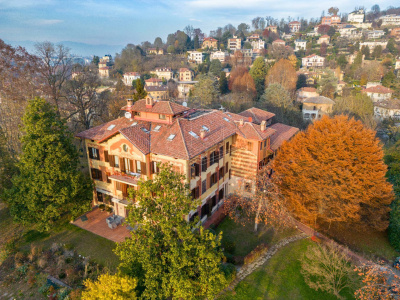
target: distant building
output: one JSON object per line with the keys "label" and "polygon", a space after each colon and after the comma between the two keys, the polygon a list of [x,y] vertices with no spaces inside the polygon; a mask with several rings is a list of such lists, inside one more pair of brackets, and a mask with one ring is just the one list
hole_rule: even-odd
{"label": "distant building", "polygon": [[399,120],[400,118],[400,101],[398,100],[393,100],[387,101],[389,100],[383,100],[383,101],[375,103],[374,104],[374,115],[376,119],[382,120],[387,118],[391,118]]}
{"label": "distant building", "polygon": [[148,94],[148,96],[149,96],[155,100],[167,100],[168,98],[168,91],[167,86],[162,85],[160,86],[147,86],[147,84],[144,88]]}
{"label": "distant building", "polygon": [[317,42],[318,44],[322,44],[324,43],[328,45],[330,41],[330,36],[326,35],[322,35],[318,40]]}
{"label": "distant building", "polygon": [[163,79],[167,81],[173,78],[173,73],[171,68],[165,67],[163,68],[156,68],[155,71],[152,71],[151,74],[153,74],[157,75],[158,78]]}
{"label": "distant building", "polygon": [[145,81],[145,86],[161,86],[162,84],[162,80],[158,78],[150,78],[146,80]]}
{"label": "distant building", "polygon": [[340,17],[336,15],[332,15],[334,16],[328,16],[322,17],[321,24],[321,25],[325,25],[334,26],[338,25],[341,21]]}
{"label": "distant building", "polygon": [[298,32],[300,31],[301,23],[297,21],[293,21],[288,24],[289,27],[291,32],[293,33]]}
{"label": "distant building", "polygon": [[354,25],[350,25],[348,24],[338,29],[339,34],[340,32],[341,37],[346,37],[350,39],[360,39],[362,36],[362,32],[357,30],[357,29]]}
{"label": "distant building", "polygon": [[365,13],[363,9],[359,9],[359,10],[354,11],[348,14],[348,22],[361,23],[363,23],[365,18]]}
{"label": "distant building", "polygon": [[160,48],[149,48],[147,51],[148,54],[153,55],[164,55],[165,51],[164,53],[164,49]]}
{"label": "distant building", "polygon": [[314,67],[319,68],[324,66],[325,58],[317,55],[315,54],[314,54],[302,58],[302,66],[308,68],[312,68]]}
{"label": "distant building", "polygon": [[221,61],[222,63],[226,61],[229,56],[230,55],[226,52],[222,51],[215,51],[217,52],[212,52],[210,56],[210,60],[212,60],[217,59]]}
{"label": "distant building", "polygon": [[253,40],[251,41],[251,45],[253,50],[258,50],[265,49],[265,42],[263,40],[259,39],[257,40]]}
{"label": "distant building", "polygon": [[396,61],[395,66],[395,70],[399,70],[400,68],[400,59],[399,57]]}
{"label": "distant building", "polygon": [[385,32],[382,30],[370,30],[372,31],[368,31],[367,34],[368,39],[376,39],[380,38],[385,35]]}
{"label": "distant building", "polygon": [[123,74],[124,80],[123,79],[124,84],[128,86],[132,86],[132,82],[135,80],[140,79],[140,74],[137,72],[128,72]]}
{"label": "distant building", "polygon": [[99,68],[99,76],[104,78],[108,78],[109,76],[109,71],[113,65],[112,55],[106,55],[101,58],[100,59],[98,66]]}
{"label": "distant building", "polygon": [[273,40],[272,45],[276,45],[285,46],[286,42],[281,39],[278,39],[274,41]]}
{"label": "distant building", "polygon": [[296,100],[300,102],[302,102],[308,98],[312,97],[316,97],[320,95],[318,93],[316,89],[317,88],[309,87],[302,87],[304,88],[300,88],[297,92],[297,95]]}
{"label": "distant building", "polygon": [[333,106],[335,102],[332,100],[326,97],[322,96],[315,96],[317,97],[312,97],[308,98],[303,101],[303,106],[302,111],[304,120],[309,120],[314,121],[320,119],[323,115],[327,114],[331,114]]}
{"label": "distant building", "polygon": [[192,81],[194,76],[193,71],[187,68],[180,68],[179,71],[179,81]]}
{"label": "distant building", "polygon": [[253,34],[249,36],[245,39],[249,42],[254,41],[255,41],[260,39],[260,35],[258,34]]}
{"label": "distant building", "polygon": [[277,26],[274,26],[270,25],[272,26],[268,26],[265,28],[271,32],[277,33]]}
{"label": "distant building", "polygon": [[295,41],[295,51],[302,50],[306,50],[307,41],[299,39],[298,39],[296,40]]}
{"label": "distant building", "polygon": [[228,39],[228,50],[229,48],[232,52],[233,51],[241,49],[241,39],[236,37],[237,36],[232,37],[234,38]]}
{"label": "distant building", "polygon": [[202,52],[198,51],[188,51],[188,62],[190,62],[200,64],[203,62],[203,58],[204,54]]}
{"label": "distant building", "polygon": [[195,87],[193,86],[199,81],[179,81],[177,82],[178,86],[177,88],[178,90],[178,98],[183,99],[187,99],[191,90]]}
{"label": "distant building", "polygon": [[390,89],[383,86],[378,83],[368,83],[366,88],[362,92],[366,94],[371,98],[373,102],[378,102],[387,100],[391,99],[391,98],[393,91]]}
{"label": "distant building", "polygon": [[393,25],[400,25],[400,15],[396,15],[392,14],[390,15],[386,15],[379,18],[381,21],[382,19],[382,26]]}
{"label": "distant building", "polygon": [[394,37],[397,41],[398,40],[400,39],[400,28],[393,28],[391,31],[390,36]]}
{"label": "distant building", "polygon": [[218,40],[212,37],[207,37],[209,38],[204,38],[202,45],[203,50],[204,49],[206,48],[213,49],[217,49],[218,47]]}
{"label": "distant building", "polygon": [[368,46],[371,52],[373,51],[376,46],[380,45],[383,48],[381,49],[386,49],[387,43],[387,41],[383,42],[374,41],[370,41],[368,42],[364,42],[360,43],[360,49],[364,46]]}

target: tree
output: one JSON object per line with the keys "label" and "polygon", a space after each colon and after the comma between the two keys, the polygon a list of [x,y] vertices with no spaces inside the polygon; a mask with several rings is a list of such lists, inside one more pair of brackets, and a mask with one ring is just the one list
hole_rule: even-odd
{"label": "tree", "polygon": [[165,165],[160,167],[160,171],[155,180],[140,181],[138,190],[129,190],[129,194],[139,205],[128,205],[129,214],[126,219],[128,224],[141,224],[137,229],[131,232],[132,237],[117,245],[116,252],[121,260],[121,267],[129,274],[138,278],[139,287],[143,288],[141,298],[152,299],[195,299],[214,298],[222,288],[226,287],[226,280],[220,268],[223,255],[220,245],[221,236],[216,236],[198,224],[198,219],[193,222],[187,222],[184,218],[201,203],[197,200],[193,200],[188,189],[184,184],[185,177],[173,171],[170,165]]}
{"label": "tree", "polygon": [[216,59],[213,59],[210,64],[209,71],[212,75],[217,76],[219,75],[222,69],[222,65],[220,60]]}
{"label": "tree", "polygon": [[104,300],[108,299],[119,300],[133,300],[137,299],[135,289],[137,284],[137,280],[128,276],[120,274],[113,275],[107,274],[103,274],[98,277],[96,281],[93,281],[89,279],[85,280],[84,285],[85,285],[85,289],[82,294],[82,300]]}
{"label": "tree", "polygon": [[200,48],[200,44],[198,35],[195,35],[193,45],[195,46],[192,48],[196,49]]}
{"label": "tree", "polygon": [[78,152],[72,142],[72,137],[51,104],[40,98],[36,98],[30,101],[23,119],[23,130],[25,134],[22,138],[23,152],[17,165],[19,174],[12,178],[13,187],[6,191],[6,197],[10,207],[10,211],[15,221],[25,224],[37,224],[40,231],[48,231],[58,219],[67,213],[74,217],[90,209],[93,191],[90,180],[78,170],[79,160]]}
{"label": "tree", "polygon": [[175,99],[176,98],[179,96],[178,85],[176,81],[172,79],[170,79],[167,84],[167,86],[169,98]]}
{"label": "tree", "polygon": [[330,27],[331,26],[327,25],[323,24],[325,25],[319,25],[318,29],[318,33],[322,35],[327,35],[330,28]]}
{"label": "tree", "polygon": [[327,36],[328,34],[331,38],[335,35],[336,31],[335,27],[331,26],[328,31],[327,34]]}
{"label": "tree", "polygon": [[319,88],[321,95],[329,98],[333,98],[337,88],[337,79],[333,71],[329,69],[325,69],[323,73],[319,82]]}
{"label": "tree", "polygon": [[96,71],[85,68],[76,76],[72,79],[67,81],[64,87],[63,92],[65,98],[68,105],[66,111],[66,120],[70,120],[73,124],[75,128],[79,128],[88,129],[92,126],[94,121],[100,118],[106,109],[106,104],[101,95],[97,94],[97,90],[100,85],[101,84]]}
{"label": "tree", "polygon": [[249,198],[249,191],[246,190],[244,181],[239,182],[239,185],[235,194],[224,201],[224,212],[237,222],[245,224],[252,220],[254,221],[254,231],[257,232],[259,223],[263,223],[267,225],[273,225],[275,229],[282,227],[286,227],[292,224],[290,215],[287,213],[285,202],[276,184],[271,181],[269,174],[270,169],[264,171],[258,174],[254,186],[254,192]]}
{"label": "tree", "polygon": [[266,87],[267,86],[272,83],[278,83],[290,92],[293,92],[296,86],[297,78],[296,71],[292,65],[289,61],[285,59],[281,59],[271,67],[268,71],[265,83]]}
{"label": "tree", "polygon": [[326,56],[327,50],[328,45],[324,42],[320,45],[320,55],[322,56]]}
{"label": "tree", "polygon": [[346,56],[342,54],[342,55],[339,56],[337,60],[337,64],[339,65],[341,69],[345,69],[345,66],[346,68],[348,62],[347,61]]}
{"label": "tree", "polygon": [[362,46],[361,51],[362,53],[365,57],[365,59],[369,59],[370,54],[370,50],[369,46]]}
{"label": "tree", "polygon": [[255,83],[249,72],[246,71],[242,76],[239,76],[234,79],[231,86],[231,90],[234,92],[244,92],[249,94],[253,98],[255,97],[257,92],[256,89]]}
{"label": "tree", "polygon": [[267,67],[266,65],[263,57],[258,57],[254,62],[249,72],[252,77],[254,81],[257,94],[257,99],[259,99],[264,92],[265,86],[265,79],[267,72]]}
{"label": "tree", "polygon": [[12,188],[12,177],[17,173],[16,162],[14,158],[11,154],[7,146],[6,138],[0,126],[0,198],[4,198],[2,196],[5,190]]}
{"label": "tree", "polygon": [[336,7],[331,7],[328,9],[328,13],[331,15],[337,15],[339,11],[340,10]]}
{"label": "tree", "polygon": [[321,120],[315,122],[305,131],[298,134],[287,143],[283,144],[274,161],[272,167],[280,179],[278,185],[288,204],[288,209],[299,219],[310,224],[320,225],[333,222],[355,224],[382,230],[387,229],[389,206],[393,199],[392,186],[385,180],[386,166],[383,162],[383,151],[375,132],[363,126],[362,122],[343,116],[337,116],[333,118],[323,116]]}
{"label": "tree", "polygon": [[250,29],[250,26],[249,25],[245,23],[240,23],[242,24],[239,24],[237,29],[239,29],[237,30],[245,35],[247,34],[249,29]]}
{"label": "tree", "polygon": [[336,99],[336,102],[333,108],[334,114],[344,114],[350,116],[348,117],[353,117],[357,120],[361,120],[366,127],[373,129],[376,127],[376,123],[374,119],[374,106],[372,101],[368,95],[364,94],[356,94],[358,95],[353,95],[346,97]]}
{"label": "tree", "polygon": [[397,49],[396,44],[394,40],[395,39],[389,39],[388,43],[387,44],[386,49],[393,55],[397,55],[398,53],[398,47]]}
{"label": "tree", "polygon": [[160,37],[156,37],[153,44],[154,44],[154,47],[161,49],[163,46],[163,42],[161,38]]}
{"label": "tree", "polygon": [[396,80],[396,75],[392,72],[394,71],[389,71],[383,76],[382,81],[382,85],[388,88],[394,87],[393,86],[393,85]]}
{"label": "tree", "polygon": [[382,50],[383,50],[381,45],[377,45],[374,49],[372,53],[372,57],[375,59],[381,58],[380,57],[382,54]]}
{"label": "tree", "polygon": [[145,91],[141,80],[139,79],[137,79],[136,82],[136,91],[133,96],[133,100],[136,101],[143,99],[147,96],[147,92]]}
{"label": "tree", "polygon": [[300,88],[308,86],[307,85],[307,79],[306,75],[302,74],[299,74],[298,77],[296,84],[296,90],[300,89]]}
{"label": "tree", "polygon": [[310,288],[323,291],[334,294],[338,299],[344,299],[339,293],[346,288],[351,288],[354,284],[354,279],[355,275],[354,268],[351,264],[347,249],[341,247],[332,241],[326,244],[314,245],[310,245],[300,260],[301,264],[301,273],[303,274],[305,281]]}
{"label": "tree", "polygon": [[284,108],[285,109],[291,106],[292,106],[293,102],[288,91],[281,85],[278,83],[271,83],[265,90],[265,91],[263,95],[260,100],[260,101],[265,102],[267,102],[275,106]]}
{"label": "tree", "polygon": [[189,100],[192,104],[198,105],[202,107],[209,107],[214,105],[218,101],[220,94],[216,78],[208,75],[201,75],[198,78],[198,82],[194,86],[191,92],[191,96]]}
{"label": "tree", "polygon": [[91,63],[96,66],[98,66],[99,62],[100,61],[99,56],[94,55]]}
{"label": "tree", "polygon": [[371,12],[372,10],[373,14],[379,14],[380,10],[380,6],[377,4],[373,5],[371,8]]}
{"label": "tree", "polygon": [[220,74],[219,85],[219,90],[221,94],[221,95],[225,94],[229,92],[228,83],[228,81],[226,77],[226,73],[222,71]]}
{"label": "tree", "polygon": [[383,299],[387,300],[392,299],[396,299],[400,290],[400,278],[398,274],[392,269],[388,267],[377,264],[372,264],[368,265],[364,265],[356,269],[358,273],[362,278],[363,286],[355,292],[356,299]]}
{"label": "tree", "polygon": [[50,42],[47,41],[40,43],[35,44],[36,54],[41,60],[42,62],[41,68],[39,70],[40,73],[45,79],[47,91],[56,107],[57,112],[60,114],[60,101],[62,94],[61,93],[65,83],[70,75],[72,67],[71,59],[69,53],[69,48],[68,48],[61,44],[55,45]]}

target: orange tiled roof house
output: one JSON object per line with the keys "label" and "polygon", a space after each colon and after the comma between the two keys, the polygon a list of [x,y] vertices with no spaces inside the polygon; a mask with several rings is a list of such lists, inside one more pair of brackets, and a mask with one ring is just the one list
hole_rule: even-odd
{"label": "orange tiled roof house", "polygon": [[93,205],[104,203],[113,206],[115,214],[125,217],[128,203],[127,188],[138,189],[138,181],[152,179],[157,176],[159,163],[170,163],[174,170],[184,175],[194,198],[201,198],[201,206],[186,217],[189,221],[198,215],[205,226],[211,225],[209,218],[217,211],[221,212],[224,199],[238,187],[240,181],[246,181],[246,188],[254,189],[254,180],[257,172],[267,164],[274,151],[286,140],[290,139],[299,129],[281,124],[269,125],[274,114],[259,109],[253,108],[239,114],[228,113],[217,110],[201,110],[193,109],[168,101],[154,101],[150,96],[134,103],[131,99],[123,109],[126,116],[79,133],[77,137],[84,140],[89,163],[90,173],[95,185]]}

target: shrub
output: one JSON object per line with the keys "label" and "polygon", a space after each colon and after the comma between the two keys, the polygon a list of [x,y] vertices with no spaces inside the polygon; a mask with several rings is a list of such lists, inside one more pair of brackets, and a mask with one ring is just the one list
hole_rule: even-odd
{"label": "shrub", "polygon": [[105,210],[107,211],[105,212],[111,213],[113,210],[113,208],[109,206],[107,206]]}
{"label": "shrub", "polygon": [[66,278],[66,273],[65,272],[61,272],[62,273],[59,273],[58,277],[60,278],[58,279],[62,279]]}
{"label": "shrub", "polygon": [[263,244],[260,244],[244,258],[244,264],[249,264],[256,260],[259,257],[268,250],[268,249],[267,245],[262,243]]}
{"label": "shrub", "polygon": [[234,264],[235,262],[234,257],[233,255],[229,253],[225,253],[226,262],[229,263]]}
{"label": "shrub", "polygon": [[221,269],[225,276],[229,283],[235,279],[237,271],[235,265],[234,265],[230,263],[226,263],[228,264],[223,264],[221,265]]}
{"label": "shrub", "polygon": [[15,263],[16,268],[18,268],[22,266],[26,260],[26,255],[22,252],[17,252],[14,257]]}
{"label": "shrub", "polygon": [[100,204],[99,207],[100,210],[104,211],[106,207],[105,204]]}
{"label": "shrub", "polygon": [[224,244],[224,248],[226,252],[233,254],[235,253],[235,249],[236,247],[235,242],[231,241],[226,241]]}
{"label": "shrub", "polygon": [[40,257],[37,261],[37,266],[42,269],[44,269],[47,265],[47,259],[44,257]]}
{"label": "shrub", "polygon": [[65,250],[66,250],[70,251],[74,249],[74,245],[72,243],[68,243],[64,245]]}

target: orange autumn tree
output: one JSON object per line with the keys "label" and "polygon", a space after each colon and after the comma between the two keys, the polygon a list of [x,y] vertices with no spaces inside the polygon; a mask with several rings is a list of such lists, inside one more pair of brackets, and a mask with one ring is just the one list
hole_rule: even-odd
{"label": "orange autumn tree", "polygon": [[359,121],[342,116],[331,118],[324,116],[321,120],[317,121],[304,132],[299,133],[290,141],[283,144],[274,161],[272,167],[280,179],[277,183],[286,200],[289,210],[301,221],[318,225],[335,222],[359,223],[370,226],[378,230],[385,230],[388,225],[388,218],[389,206],[393,199],[392,187],[386,180],[385,175],[387,168],[383,161],[383,150],[373,130],[368,129]]}
{"label": "orange autumn tree", "polygon": [[267,86],[272,83],[278,83],[286,89],[291,92],[295,90],[297,81],[297,76],[295,68],[293,66],[292,62],[286,59],[281,59],[270,68],[268,72],[266,77],[265,86]]}
{"label": "orange autumn tree", "polygon": [[240,66],[241,67],[236,67],[232,72],[230,76],[229,83],[229,89],[233,92],[234,92],[238,93],[243,92],[247,93],[251,95],[251,97],[255,97],[256,93],[256,89],[254,80],[246,67],[242,67]]}

